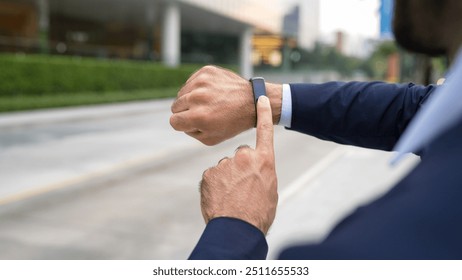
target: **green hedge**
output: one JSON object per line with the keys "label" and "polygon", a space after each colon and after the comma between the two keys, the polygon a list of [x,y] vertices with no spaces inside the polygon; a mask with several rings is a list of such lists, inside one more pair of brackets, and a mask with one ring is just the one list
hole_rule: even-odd
{"label": "green hedge", "polygon": [[139,90],[146,89],[180,87],[198,66],[194,65],[187,65],[174,69],[168,68],[157,63],[86,58],[59,56],[31,55],[0,54],[0,97],[29,96],[48,96],[56,94],[86,92],[105,92]]}

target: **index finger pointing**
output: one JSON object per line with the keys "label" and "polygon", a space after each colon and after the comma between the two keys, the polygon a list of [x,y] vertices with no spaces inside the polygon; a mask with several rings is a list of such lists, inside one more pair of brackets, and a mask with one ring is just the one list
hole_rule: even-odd
{"label": "index finger pointing", "polygon": [[272,155],[274,154],[273,139],[273,127],[272,112],[269,100],[266,96],[259,96],[257,104],[257,122],[256,145],[256,151],[268,153]]}

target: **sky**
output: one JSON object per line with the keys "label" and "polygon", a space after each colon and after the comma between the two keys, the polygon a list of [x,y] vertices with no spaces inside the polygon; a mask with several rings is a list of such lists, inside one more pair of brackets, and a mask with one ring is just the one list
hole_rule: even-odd
{"label": "sky", "polygon": [[[351,35],[372,38],[378,38],[379,34],[379,16],[380,0],[320,0],[320,31],[322,35],[327,35],[337,31],[343,31]],[[305,0],[279,0],[283,8],[289,9],[296,3]]]}
{"label": "sky", "polygon": [[340,30],[353,35],[359,35],[367,37],[378,37],[379,33],[379,10],[380,4],[378,0],[321,0],[320,27],[322,33],[334,32]]}

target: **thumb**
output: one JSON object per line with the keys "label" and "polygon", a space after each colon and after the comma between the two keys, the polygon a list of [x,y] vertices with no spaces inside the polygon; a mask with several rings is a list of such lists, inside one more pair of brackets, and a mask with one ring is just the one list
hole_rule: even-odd
{"label": "thumb", "polygon": [[256,150],[260,152],[267,153],[272,155],[274,154],[273,139],[273,127],[272,112],[270,104],[268,97],[264,96],[259,96],[257,103],[257,122],[256,145]]}

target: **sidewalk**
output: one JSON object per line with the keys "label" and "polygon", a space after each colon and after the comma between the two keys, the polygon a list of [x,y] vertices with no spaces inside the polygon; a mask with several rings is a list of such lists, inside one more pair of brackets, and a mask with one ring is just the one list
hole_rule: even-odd
{"label": "sidewalk", "polygon": [[391,153],[345,146],[339,146],[314,167],[308,170],[300,177],[292,182],[285,191],[280,192],[279,205],[276,219],[267,237],[270,248],[268,259],[276,258],[280,251],[287,246],[321,241],[337,223],[359,206],[366,204],[384,194],[414,167],[419,161],[418,156],[409,156],[396,166],[392,167],[389,163],[392,157]]}

